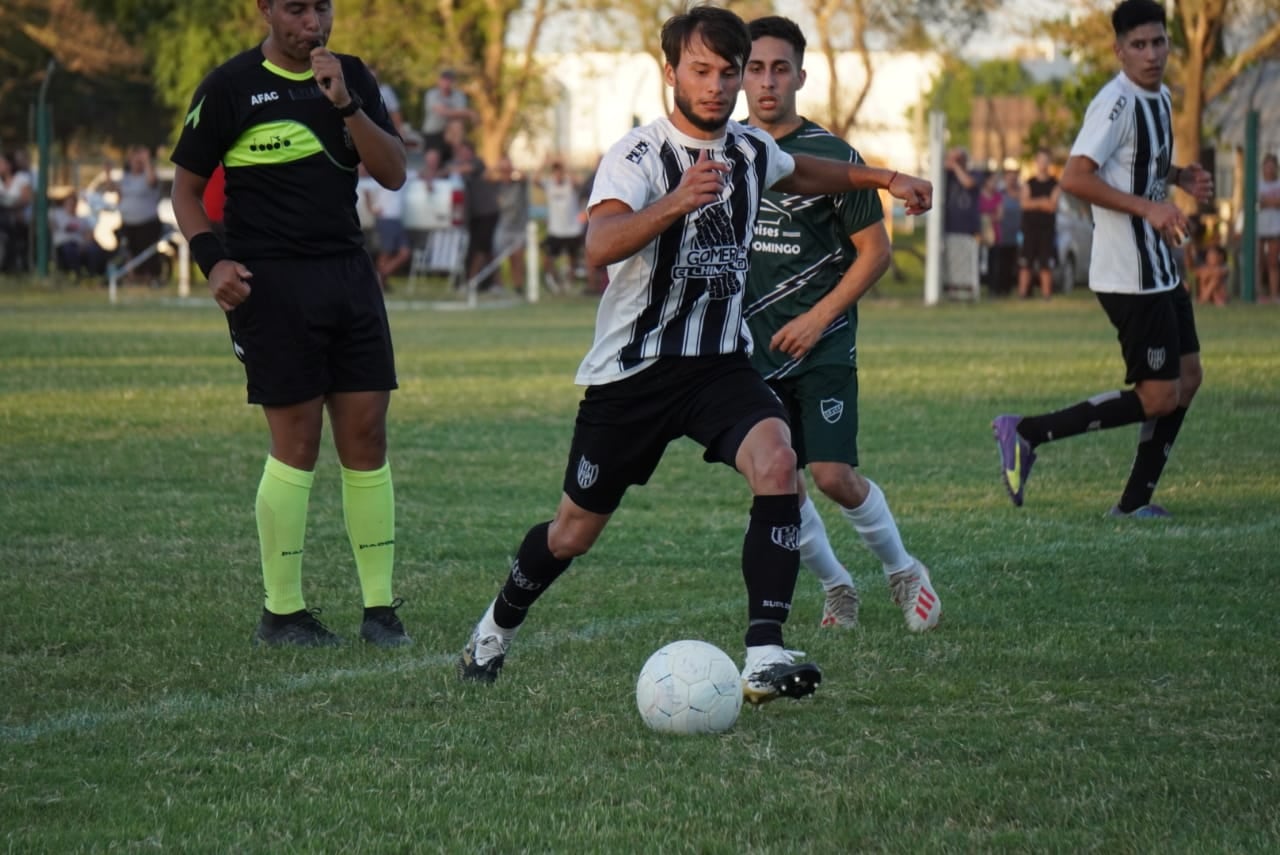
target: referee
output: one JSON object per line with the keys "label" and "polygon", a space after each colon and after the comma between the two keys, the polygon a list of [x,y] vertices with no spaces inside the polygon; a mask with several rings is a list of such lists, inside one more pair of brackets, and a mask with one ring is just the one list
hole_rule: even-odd
{"label": "referee", "polygon": [[[326,50],[334,18],[330,0],[255,0],[269,31],[264,42],[216,67],[197,88],[172,157],[177,167],[172,196],[175,216],[217,304],[225,311],[235,355],[244,363],[249,403],[262,406],[270,434],[270,449],[255,501],[266,603],[252,641],[262,645],[329,646],[342,643],[305,605],[300,579],[307,511],[326,408],[341,468],[344,515],[363,594],[362,638],[380,647],[397,647],[411,642],[395,612],[402,601],[393,598],[394,494],[386,452],[386,415],[396,380],[390,331],[376,273],[364,248],[356,210],[357,165],[362,162],[381,185],[395,190],[405,182],[405,154],[370,72],[360,59]],[[214,233],[201,197],[209,177],[221,162],[226,174],[225,244]]]}

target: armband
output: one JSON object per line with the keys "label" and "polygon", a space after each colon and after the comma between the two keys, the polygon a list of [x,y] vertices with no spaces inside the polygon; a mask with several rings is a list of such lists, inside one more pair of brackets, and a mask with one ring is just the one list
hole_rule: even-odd
{"label": "armband", "polygon": [[211,230],[197,234],[188,241],[192,257],[207,279],[218,262],[230,258],[220,240]]}

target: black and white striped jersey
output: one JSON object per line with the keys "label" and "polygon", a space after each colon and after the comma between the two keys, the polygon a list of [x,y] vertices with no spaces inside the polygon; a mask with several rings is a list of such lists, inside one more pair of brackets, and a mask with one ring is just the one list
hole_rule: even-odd
{"label": "black and white striped jersey", "polygon": [[609,266],[609,282],[598,311],[593,345],[578,369],[576,383],[597,386],[635,374],[661,357],[713,355],[750,350],[749,336],[743,322],[743,297],[751,240],[763,191],[794,171],[794,162],[766,132],[730,121],[722,138],[701,141],[678,131],[666,117],[633,130],[610,149],[599,165],[588,207],[612,198],[639,212],[677,187],[683,174],[705,149],[711,158],[730,164],[731,172],[720,199],[679,219],[633,256]]}
{"label": "black and white striped jersey", "polygon": [[[1121,72],[1101,89],[1088,108],[1081,131],[1075,141],[1070,155],[1087,157],[1099,165],[1098,174],[1103,181],[1119,190],[1155,201],[1167,199],[1166,177],[1171,169],[1173,144],[1170,90],[1162,85],[1158,93],[1137,86]],[[1172,289],[1181,283],[1172,248],[1143,218],[1093,205],[1094,230],[1089,272],[1090,288],[1095,292],[1122,293],[1149,293]]]}

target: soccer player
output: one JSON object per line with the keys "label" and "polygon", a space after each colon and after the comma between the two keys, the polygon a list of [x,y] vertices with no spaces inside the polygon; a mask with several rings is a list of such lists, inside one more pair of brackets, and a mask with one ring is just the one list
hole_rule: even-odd
{"label": "soccer player", "polygon": [[1171,514],[1150,500],[1191,402],[1203,378],[1191,298],[1181,283],[1173,248],[1186,241],[1191,226],[1185,214],[1167,199],[1167,187],[1177,186],[1202,203],[1212,198],[1212,178],[1197,162],[1181,168],[1172,164],[1171,98],[1162,81],[1170,49],[1165,9],[1153,0],[1125,0],[1113,9],[1114,50],[1122,70],[1093,98],[1061,178],[1062,188],[1091,203],[1095,225],[1090,265],[1090,287],[1116,329],[1131,389],[1103,393],[1064,409],[1037,416],[999,415],[992,424],[1000,454],[1003,481],[1015,506],[1022,506],[1027,481],[1040,444],[1096,430],[1141,422],[1137,452],[1124,490],[1109,516],[1161,519]]}
{"label": "soccer player", "polygon": [[[834,195],[810,195],[767,190],[756,225],[745,302],[745,315],[754,344],[752,362],[788,410],[798,467],[808,466],[818,490],[837,503],[866,546],[879,558],[894,602],[902,609],[909,629],[924,632],[937,624],[942,608],[925,566],[907,551],[881,488],[858,472],[856,339],[858,299],[889,269],[891,246],[878,193],[873,189],[861,189]],[[845,142],[797,113],[797,93],[806,79],[803,63],[806,40],[799,26],[786,17],[768,16],[751,21],[752,51],[745,70],[744,86],[751,124],[769,133],[783,151],[862,163],[860,155]],[[857,626],[859,599],[854,579],[833,553],[823,522],[798,475],[801,523],[799,561],[817,575],[827,593],[821,625]]]}
{"label": "soccer player", "polygon": [[797,572],[799,515],[795,458],[782,405],[750,364],[741,308],[748,255],[762,189],[772,186],[805,193],[891,185],[913,214],[929,209],[933,190],[927,181],[885,170],[781,152],[767,133],[730,121],[752,44],[745,23],[728,9],[698,5],[667,20],[662,30],[665,80],[674,89],[674,107],[668,116],[631,131],[603,157],[588,205],[587,264],[609,266],[610,284],[600,302],[593,345],[578,369],[577,382],[588,387],[579,408],[563,483],[564,493],[554,518],[530,528],[520,546],[506,581],[473,630],[458,664],[460,678],[490,682],[498,677],[513,637],[537,598],[596,542],[629,486],[645,484],[671,441],[686,435],[705,447],[704,460],[732,465],[746,478],[754,498],[742,552],[742,573],[748,592],[744,697],[751,703],[812,694],[822,677],[817,665],[798,661],[784,648],[782,625],[788,615]]}
{"label": "soccer player", "polygon": [[[304,604],[301,570],[307,510],[326,408],[341,468],[343,507],[365,605],[360,637],[377,646],[396,647],[411,642],[395,612],[402,602],[393,598],[394,496],[386,449],[386,415],[396,379],[390,330],[377,275],[364,248],[355,207],[358,163],[386,188],[399,188],[405,180],[405,152],[381,101],[376,83],[361,60],[325,49],[334,20],[330,0],[256,0],[269,31],[265,41],[214,69],[197,88],[172,158],[177,166],[172,196],[176,219],[219,307],[225,311],[234,350],[245,366],[249,402],[263,406],[271,444],[255,502],[266,602],[252,641],[267,645],[330,646],[341,642]],[[226,172],[225,245],[213,232],[201,199],[205,184],[220,161]]]}

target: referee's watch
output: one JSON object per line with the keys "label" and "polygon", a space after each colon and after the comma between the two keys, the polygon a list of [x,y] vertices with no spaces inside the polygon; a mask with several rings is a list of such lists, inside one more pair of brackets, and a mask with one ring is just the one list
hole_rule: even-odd
{"label": "referee's watch", "polygon": [[349,90],[350,99],[347,105],[343,107],[337,108],[337,112],[340,117],[345,119],[353,115],[363,107],[363,102],[358,93]]}

